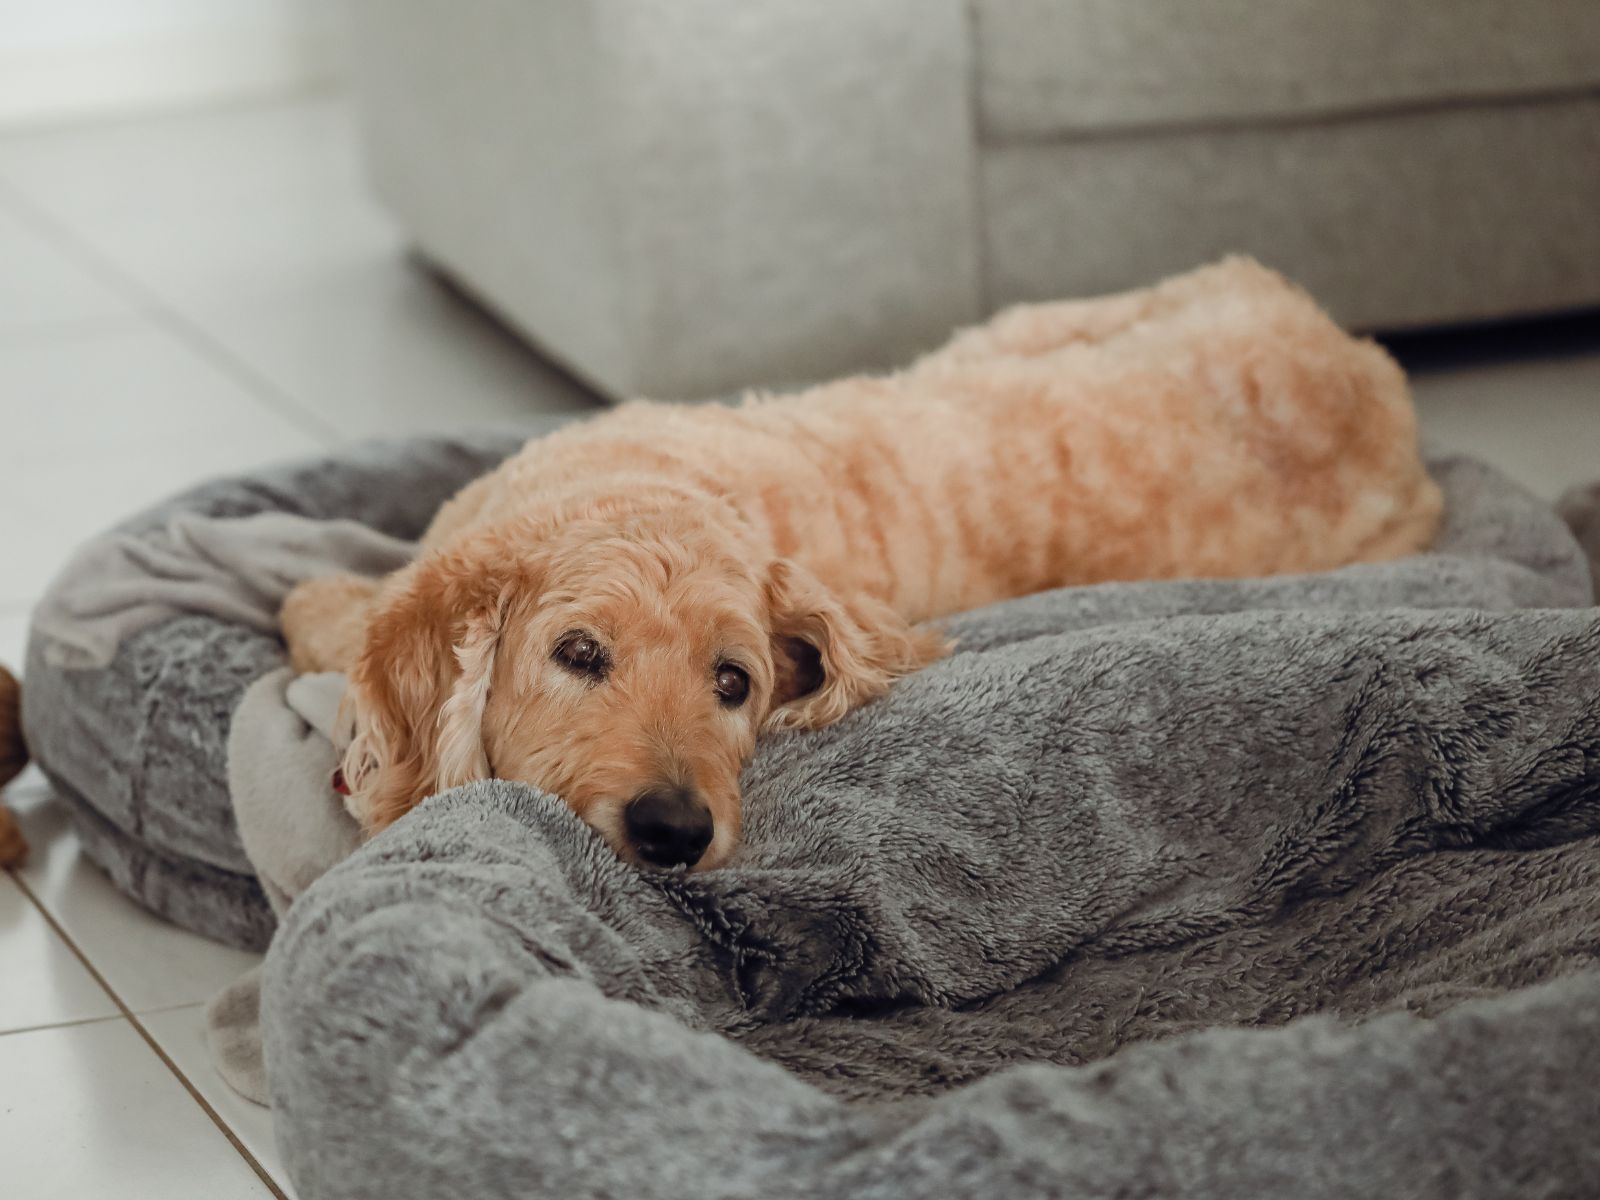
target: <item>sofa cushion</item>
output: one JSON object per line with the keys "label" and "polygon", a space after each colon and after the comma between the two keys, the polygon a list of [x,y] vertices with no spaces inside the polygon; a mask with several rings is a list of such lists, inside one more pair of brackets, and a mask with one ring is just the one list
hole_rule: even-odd
{"label": "sofa cushion", "polygon": [[1600,84],[1600,5],[1591,0],[1273,0],[1138,0],[971,0],[975,33],[978,103],[983,132],[990,138],[1036,137],[1141,127],[1306,118],[1441,103],[1565,93]]}
{"label": "sofa cushion", "polygon": [[986,218],[982,234],[989,303],[997,305],[1114,291],[1231,251],[1249,254],[1298,280],[1347,327],[1392,330],[1446,320],[1488,320],[1594,304],[1600,293],[1600,162],[1600,97],[1568,98],[1541,103],[1408,111],[1385,119],[1155,131],[1138,136],[1018,141],[989,147],[981,160],[980,193]]}

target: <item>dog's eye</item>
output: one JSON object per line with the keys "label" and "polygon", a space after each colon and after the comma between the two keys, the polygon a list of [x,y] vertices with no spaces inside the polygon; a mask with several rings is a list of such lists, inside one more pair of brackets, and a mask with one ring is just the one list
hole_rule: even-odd
{"label": "dog's eye", "polygon": [[553,656],[556,662],[570,671],[596,679],[603,679],[610,667],[610,660],[601,646],[594,638],[583,634],[569,634],[560,641],[555,648]]}
{"label": "dog's eye", "polygon": [[715,679],[715,689],[721,702],[728,707],[736,707],[744,703],[749,694],[750,680],[748,674],[741,668],[729,663],[723,663],[717,667]]}

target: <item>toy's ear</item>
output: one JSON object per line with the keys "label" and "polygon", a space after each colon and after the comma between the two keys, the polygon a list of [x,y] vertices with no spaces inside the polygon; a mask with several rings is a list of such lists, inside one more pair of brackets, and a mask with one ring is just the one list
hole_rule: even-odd
{"label": "toy's ear", "polygon": [[419,560],[375,604],[361,652],[350,673],[348,693],[356,730],[341,767],[350,810],[370,834],[386,826],[433,793],[490,776],[481,728],[497,649],[514,582],[508,574],[464,551]]}
{"label": "toy's ear", "polygon": [[767,582],[767,604],[776,678],[773,698],[767,721],[769,727],[821,727],[834,722],[853,709],[885,693],[895,680],[929,665],[949,651],[950,643],[936,631],[911,626],[884,603],[864,597],[842,602],[807,570],[788,559],[774,561]]}

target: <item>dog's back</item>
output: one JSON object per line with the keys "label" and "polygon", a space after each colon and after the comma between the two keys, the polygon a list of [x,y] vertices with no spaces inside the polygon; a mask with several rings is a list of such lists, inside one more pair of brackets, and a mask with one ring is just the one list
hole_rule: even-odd
{"label": "dog's back", "polygon": [[1013,309],[895,377],[850,379],[791,396],[754,399],[737,408],[635,404],[530,446],[502,479],[482,482],[485,495],[520,486],[585,491],[665,479],[727,497],[768,534],[778,553],[798,558],[837,591],[881,597],[914,621],[1056,586],[1116,579],[1237,576],[1310,571],[1407,554],[1428,544],[1438,520],[1441,498],[1420,463],[1413,410],[1403,373],[1380,347],[1346,336],[1304,294],[1252,262],[1232,260],[1120,298]]}

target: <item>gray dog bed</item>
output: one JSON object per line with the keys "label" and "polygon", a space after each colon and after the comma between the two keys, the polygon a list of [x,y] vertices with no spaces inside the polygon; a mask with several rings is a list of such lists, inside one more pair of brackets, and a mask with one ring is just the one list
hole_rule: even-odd
{"label": "gray dog bed", "polygon": [[[268,957],[261,1015],[279,1138],[300,1195],[326,1197],[708,1196],[1585,1196],[1600,1194],[1600,981],[1600,620],[1583,551],[1555,513],[1477,464],[1437,461],[1448,521],[1432,554],[1312,577],[1072,588],[961,616],[959,652],[828,731],[767,739],[746,774],[746,843],[732,868],[699,875],[639,872],[621,863],[558,801],[516,784],[482,783],[434,798],[311,885],[294,906]],[[182,923],[242,945],[262,945],[273,921],[240,844],[225,785],[229,723],[248,686],[283,663],[271,616],[286,587],[312,568],[392,569],[443,498],[518,444],[490,438],[374,447],[182,496],[87,547],[38,609],[28,663],[26,727],[41,762],[75,812],[90,850],[126,891]]]}

